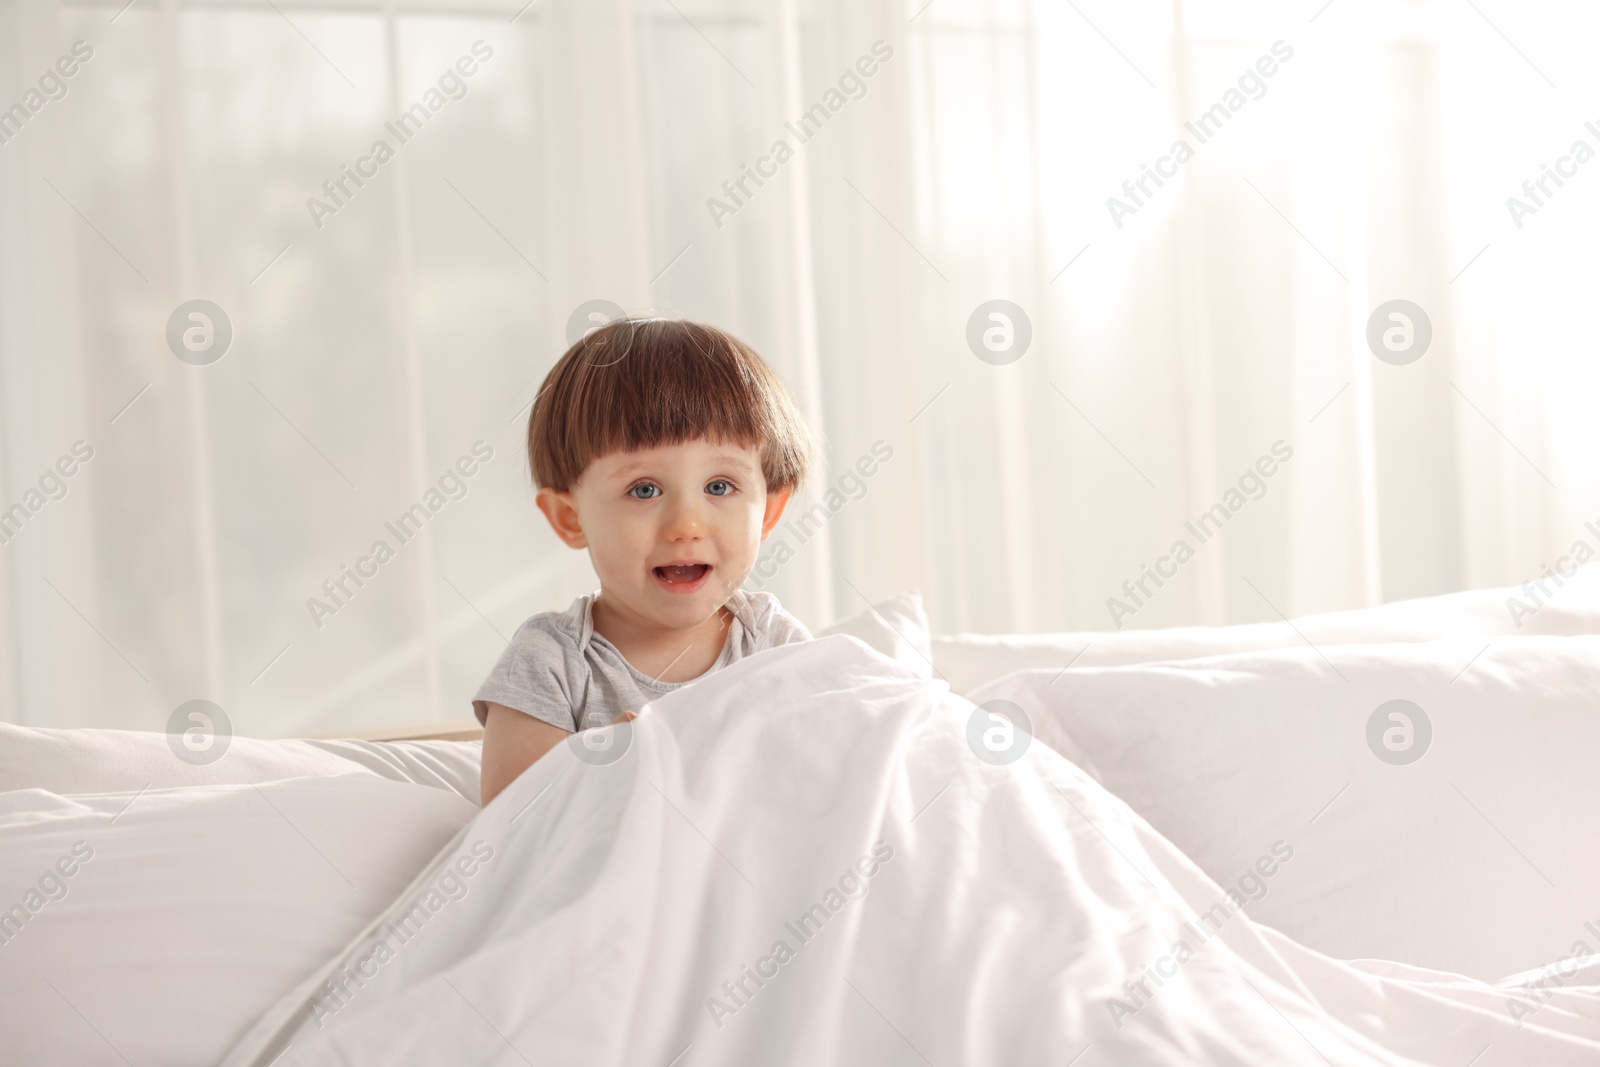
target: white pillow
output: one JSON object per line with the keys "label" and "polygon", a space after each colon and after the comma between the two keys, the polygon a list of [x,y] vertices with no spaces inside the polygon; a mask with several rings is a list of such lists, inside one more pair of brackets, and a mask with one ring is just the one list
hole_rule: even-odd
{"label": "white pillow", "polygon": [[1228,626],[1014,635],[966,634],[932,638],[933,665],[959,695],[1013,671],[1066,666],[1098,667],[1170,661],[1311,644],[1316,646],[1428,641],[1448,637],[1600,634],[1600,562],[1580,569],[1559,587],[1547,580],[1543,594],[1516,588],[1477,590],[1389,603],[1376,608],[1334,612],[1295,619],[1293,628],[1282,621]]}
{"label": "white pillow", "polygon": [[[1287,649],[1140,667],[1030,671],[999,680],[971,694],[973,701],[1010,700],[1030,716],[1036,736],[1091,772],[1220,883],[1230,886],[1280,839],[1294,851],[1262,899],[1246,905],[1251,916],[1332,957],[1388,959],[1492,979],[1564,958],[1579,939],[1600,950],[1585,922],[1600,921],[1600,703],[1600,637],[1513,637],[1467,641]],[[1403,722],[1381,715],[1374,748],[1367,739],[1377,709],[1395,699],[1420,706],[1433,734],[1423,750],[1416,730],[1410,751],[1426,752],[1414,763],[1395,766],[1376,755],[1385,742],[1404,743]]]}
{"label": "white pillow", "polygon": [[909,590],[876,604],[861,612],[843,619],[816,633],[816,637],[844,634],[858,638],[875,650],[907,667],[923,678],[933,678],[934,668],[928,621],[919,590]]}
{"label": "white pillow", "polygon": [[347,769],[362,768],[387,779],[449,790],[480,806],[480,777],[483,741],[419,740],[371,741],[340,739],[335,740],[305,740],[298,743],[308,748],[333,755],[343,760]]}
{"label": "white pillow", "polygon": [[42,729],[0,723],[0,791],[39,789],[64,795],[201,785],[246,785],[298,777],[358,773],[447,789],[478,805],[481,741],[449,741],[267,740],[233,737],[220,758],[204,765],[177,758],[165,733],[100,729]]}
{"label": "white pillow", "polygon": [[392,782],[365,772],[243,786],[215,786],[69,797],[31,790],[0,794],[0,909],[23,908],[25,917],[0,926],[0,996],[7,1022],[0,1030],[0,1064],[216,1064],[275,1001],[334,954],[392,901],[478,809],[446,790]]}

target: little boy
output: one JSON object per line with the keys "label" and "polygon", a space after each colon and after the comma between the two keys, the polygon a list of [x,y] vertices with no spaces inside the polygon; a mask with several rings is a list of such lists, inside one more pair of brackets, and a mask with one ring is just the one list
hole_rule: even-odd
{"label": "little boy", "polygon": [[480,789],[484,805],[569,733],[632,718],[646,702],[768,647],[809,639],[810,634],[767,593],[745,593],[740,587],[805,472],[809,453],[804,425],[775,373],[751,348],[716,328],[680,321],[654,319],[616,321],[590,333],[570,348],[550,371],[529,415],[528,448],[538,505],[559,538],[571,548],[587,548],[600,583],[599,592],[578,598],[567,611],[538,613],[523,624],[474,698],[474,710],[485,727]]}

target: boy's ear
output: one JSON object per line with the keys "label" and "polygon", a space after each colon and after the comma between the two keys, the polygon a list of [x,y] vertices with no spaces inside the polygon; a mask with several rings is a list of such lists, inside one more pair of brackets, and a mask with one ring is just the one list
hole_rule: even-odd
{"label": "boy's ear", "polygon": [[792,489],[786,489],[776,492],[769,492],[766,498],[764,518],[762,526],[761,539],[765,540],[781,518],[792,493]]}
{"label": "boy's ear", "polygon": [[569,547],[577,549],[587,547],[587,540],[570,493],[543,487],[536,495],[536,503],[557,535]]}

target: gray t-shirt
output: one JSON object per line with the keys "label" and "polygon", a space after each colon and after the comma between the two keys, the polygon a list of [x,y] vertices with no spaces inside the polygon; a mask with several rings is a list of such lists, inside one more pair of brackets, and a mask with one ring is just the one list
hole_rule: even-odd
{"label": "gray t-shirt", "polygon": [[[599,593],[579,597],[566,612],[544,612],[524,622],[472,701],[479,723],[486,722],[487,702],[498,703],[569,731],[605,726],[624,710],[636,711],[659,696],[695,682],[658,682],[632,667],[610,641],[593,631],[592,606]],[[737,590],[726,605],[733,617],[720,656],[701,678],[739,660],[771,647],[810,639],[811,635],[799,621],[784,611],[772,594]]]}

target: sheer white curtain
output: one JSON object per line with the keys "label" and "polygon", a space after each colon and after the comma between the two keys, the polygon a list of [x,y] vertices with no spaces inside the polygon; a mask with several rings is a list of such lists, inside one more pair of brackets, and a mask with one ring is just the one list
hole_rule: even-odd
{"label": "sheer white curtain", "polygon": [[[1504,202],[1583,139],[1594,15],[1577,4],[1138,2],[487,1],[397,5],[0,2],[0,106],[23,105],[0,149],[0,508],[25,507],[0,550],[0,718],[40,725],[162,726],[178,703],[200,696],[222,704],[242,734],[315,733],[456,717],[516,624],[593,587],[585,558],[559,547],[533,509],[521,441],[525,409],[585,301],[711,321],[744,337],[778,367],[818,433],[823,466],[753,580],[817,627],[909,585],[922,588],[938,630],[1085,629],[1256,620],[1535,577],[1598,521],[1591,254],[1597,179],[1581,164],[1517,227]],[[204,367],[176,359],[165,336],[174,308],[198,297],[222,307],[235,332],[226,356]],[[1432,345],[1408,366],[1379,361],[1367,344],[1368,317],[1392,299],[1424,309]],[[1014,363],[981,360],[968,343],[969,318],[992,299],[1022,308],[1032,343]],[[385,526],[423,500],[480,441],[493,450],[412,539]],[[81,440],[94,451],[57,490],[46,473]],[[94,53],[67,76],[28,96],[80,40]],[[404,140],[387,126],[421,102],[426,125]],[[1189,528],[1217,504],[1227,524],[1203,539]],[[394,558],[362,565],[380,539]],[[358,588],[343,568],[377,567]]]}

